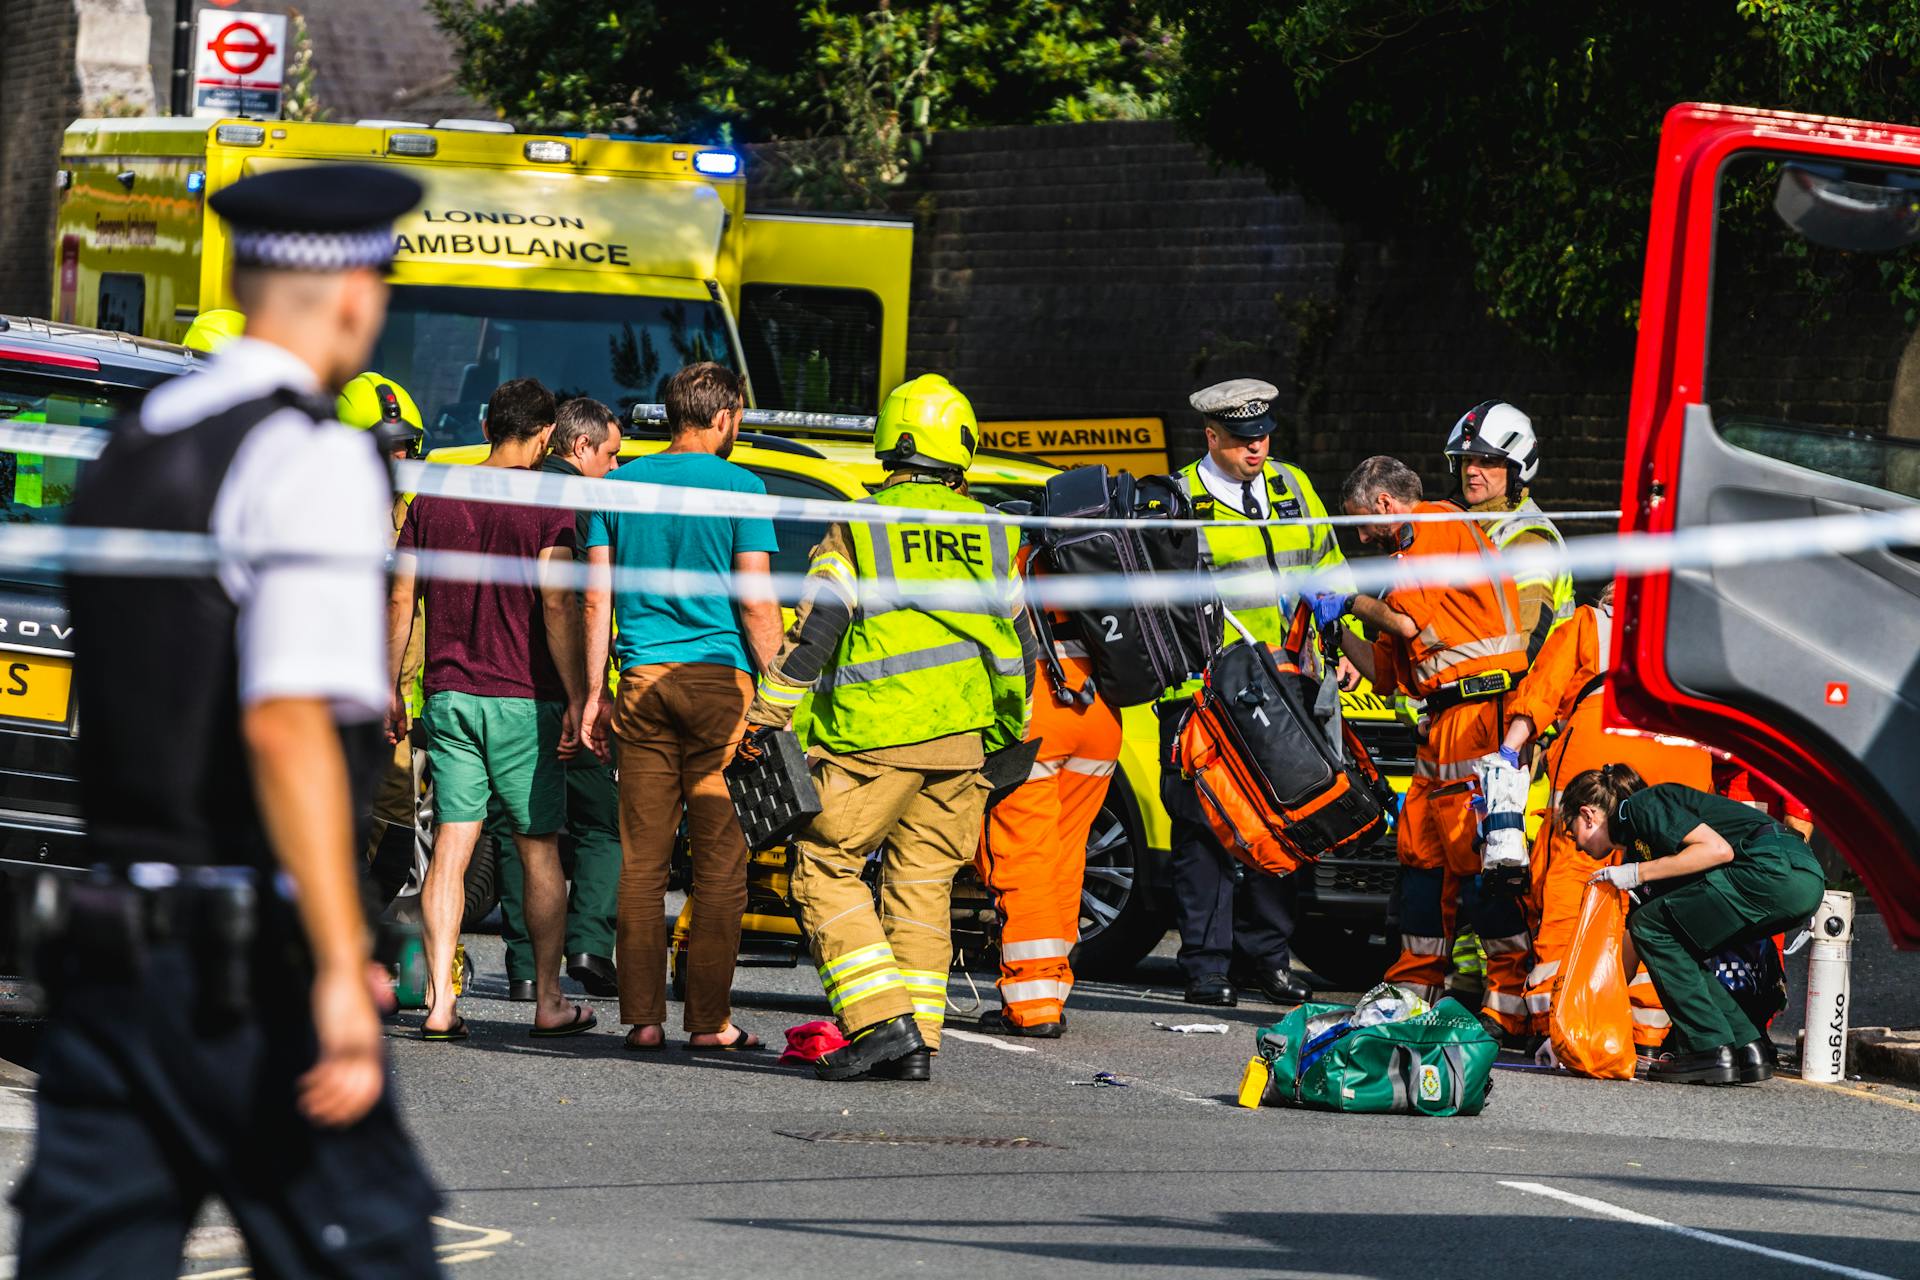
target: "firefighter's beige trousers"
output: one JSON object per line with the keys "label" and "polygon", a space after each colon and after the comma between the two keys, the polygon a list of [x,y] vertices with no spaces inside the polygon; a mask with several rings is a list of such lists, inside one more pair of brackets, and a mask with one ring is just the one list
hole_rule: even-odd
{"label": "firefighter's beige trousers", "polygon": [[[950,906],[953,877],[974,853],[980,837],[988,787],[978,770],[914,770],[837,757],[815,761],[810,768],[824,808],[797,840],[792,895],[832,1008],[847,1036],[901,1014],[913,1014],[929,1047],[939,1047],[951,953]],[[870,853],[884,843],[878,906],[860,875]]]}

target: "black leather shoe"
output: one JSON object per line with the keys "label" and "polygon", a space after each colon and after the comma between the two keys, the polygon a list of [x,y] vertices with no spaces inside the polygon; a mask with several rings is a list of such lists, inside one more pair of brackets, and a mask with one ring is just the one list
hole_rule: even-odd
{"label": "black leather shoe", "polygon": [[508,999],[513,1002],[530,1003],[535,1002],[537,998],[535,981],[531,979],[511,980],[508,985]]}
{"label": "black leather shoe", "polygon": [[1287,967],[1264,967],[1232,973],[1229,980],[1242,990],[1251,989],[1260,993],[1269,1001],[1276,1004],[1298,1004],[1312,999],[1314,992],[1312,987]]}
{"label": "black leather shoe", "polygon": [[1024,1025],[1014,1023],[1003,1009],[989,1012],[981,1017],[977,1028],[983,1033],[1025,1038],[1058,1039],[1064,1033],[1063,1021],[1055,1021]]}
{"label": "black leather shoe", "polygon": [[867,1072],[863,1079],[897,1081],[926,1081],[930,1079],[930,1051],[924,1047],[899,1058],[877,1064]]}
{"label": "black leather shoe", "polygon": [[912,1015],[904,1014],[863,1029],[855,1034],[848,1044],[821,1057],[815,1064],[816,1073],[822,1080],[843,1081],[868,1075],[875,1067],[918,1052],[925,1053],[927,1049]]}
{"label": "black leather shoe", "polygon": [[1698,1084],[1731,1084],[1739,1082],[1739,1074],[1733,1049],[1727,1045],[1708,1050],[1660,1057],[1651,1064],[1648,1071],[1648,1080],[1656,1082]]}
{"label": "black leather shoe", "polygon": [[1775,1050],[1770,1039],[1764,1037],[1734,1048],[1735,1064],[1740,1083],[1755,1083],[1770,1079],[1774,1076]]}
{"label": "black leather shoe", "polygon": [[614,963],[610,958],[586,953],[580,953],[567,958],[566,973],[580,983],[589,996],[609,997],[618,995],[617,971]]}
{"label": "black leather shoe", "polygon": [[1223,1007],[1235,1007],[1239,1001],[1231,981],[1224,975],[1214,974],[1194,979],[1188,985],[1184,998],[1188,1004]]}

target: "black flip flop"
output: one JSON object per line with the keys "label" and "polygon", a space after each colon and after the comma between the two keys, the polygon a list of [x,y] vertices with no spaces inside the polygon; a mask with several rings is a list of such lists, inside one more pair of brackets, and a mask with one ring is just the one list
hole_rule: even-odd
{"label": "black flip flop", "polygon": [[663,1032],[662,1037],[659,1041],[651,1044],[634,1042],[630,1031],[623,1039],[623,1047],[626,1051],[640,1053],[657,1053],[665,1051],[667,1047]]}
{"label": "black flip flop", "polygon": [[457,1015],[451,1025],[445,1029],[435,1030],[422,1026],[421,1039],[428,1042],[447,1042],[465,1040],[469,1038],[470,1032],[464,1018]]}
{"label": "black flip flop", "polygon": [[574,1018],[569,1022],[553,1028],[543,1028],[536,1025],[530,1028],[529,1035],[533,1038],[560,1038],[578,1035],[589,1031],[597,1026],[597,1015],[580,1005],[574,1005]]}
{"label": "black flip flop", "polygon": [[737,1033],[733,1040],[719,1043],[697,1045],[689,1041],[683,1046],[688,1053],[740,1052],[765,1049],[764,1043],[744,1028],[736,1025],[730,1028]]}

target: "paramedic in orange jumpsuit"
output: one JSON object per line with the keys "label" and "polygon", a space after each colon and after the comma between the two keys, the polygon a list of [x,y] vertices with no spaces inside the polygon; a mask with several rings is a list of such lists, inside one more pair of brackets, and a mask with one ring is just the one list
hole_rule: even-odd
{"label": "paramedic in orange jumpsuit", "polygon": [[1456,510],[1450,505],[1423,502],[1420,477],[1396,459],[1379,456],[1364,461],[1346,481],[1341,498],[1348,515],[1380,517],[1381,523],[1359,527],[1360,540],[1401,560],[1426,555],[1483,557],[1490,577],[1468,585],[1397,586],[1380,598],[1390,612],[1378,639],[1371,645],[1345,627],[1337,630],[1344,651],[1383,698],[1398,691],[1427,700],[1429,718],[1398,824],[1402,952],[1385,977],[1431,1002],[1445,993],[1452,939],[1463,924],[1479,933],[1488,957],[1481,1019],[1505,1043],[1518,1046],[1528,1027],[1524,994],[1530,947],[1521,900],[1514,893],[1482,892],[1477,834],[1475,760],[1497,753],[1504,730],[1505,693],[1527,670],[1527,635],[1520,627],[1521,610],[1517,586],[1497,569],[1494,548],[1474,521],[1413,523],[1395,518],[1412,512]]}
{"label": "paramedic in orange jumpsuit", "polygon": [[1042,743],[1028,781],[998,803],[989,814],[977,859],[980,874],[994,896],[1001,922],[999,990],[1004,1007],[981,1019],[983,1032],[1056,1039],[1064,1029],[1063,1007],[1074,983],[1068,955],[1078,940],[1088,835],[1104,800],[1119,757],[1122,735],[1119,713],[1096,691],[1086,646],[1075,626],[1059,613],[1049,613],[1057,668],[1051,675],[1044,656],[1036,668],[1028,740]]}
{"label": "paramedic in orange jumpsuit", "polygon": [[[1563,726],[1545,752],[1545,768],[1551,791],[1547,819],[1534,840],[1531,862],[1532,883],[1528,904],[1533,933],[1534,965],[1528,976],[1526,996],[1532,1034],[1547,1036],[1553,991],[1578,922],[1587,883],[1600,868],[1618,861],[1619,853],[1597,862],[1581,851],[1556,817],[1564,785],[1579,773],[1613,763],[1627,763],[1650,784],[1667,781],[1706,791],[1711,783],[1711,757],[1704,748],[1677,740],[1608,731],[1603,723],[1603,675],[1607,668],[1613,621],[1611,585],[1596,606],[1579,606],[1567,624],[1552,632],[1513,701],[1504,746],[1518,756],[1546,726]],[[1649,1053],[1665,1040],[1670,1022],[1644,969],[1638,966],[1629,988],[1636,1045]]]}

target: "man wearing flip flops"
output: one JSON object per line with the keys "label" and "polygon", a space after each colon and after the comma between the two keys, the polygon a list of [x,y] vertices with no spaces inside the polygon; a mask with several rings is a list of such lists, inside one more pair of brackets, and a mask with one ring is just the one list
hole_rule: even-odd
{"label": "man wearing flip flops", "polygon": [[[435,789],[436,827],[434,849],[421,897],[431,992],[422,1038],[439,1041],[465,1039],[469,1031],[456,1011],[451,979],[454,953],[465,905],[465,874],[492,800],[497,800],[514,832],[525,875],[524,911],[535,959],[536,1004],[532,1037],[577,1036],[596,1025],[592,1011],[567,999],[558,988],[568,895],[557,844],[566,809],[565,758],[580,744],[586,685],[579,603],[564,578],[547,585],[549,564],[571,564],[576,537],[575,518],[569,511],[422,495],[408,509],[396,546],[389,623],[389,661],[396,681],[389,718],[394,738],[406,732],[405,690],[396,683],[414,623],[416,592],[423,601],[426,633],[423,725]],[[555,418],[554,396],[536,380],[522,377],[499,386],[489,400],[484,427],[492,448],[482,467],[529,469],[544,456]],[[526,572],[515,579],[478,584],[417,575],[421,557],[436,552],[484,553],[521,559]]]}

